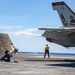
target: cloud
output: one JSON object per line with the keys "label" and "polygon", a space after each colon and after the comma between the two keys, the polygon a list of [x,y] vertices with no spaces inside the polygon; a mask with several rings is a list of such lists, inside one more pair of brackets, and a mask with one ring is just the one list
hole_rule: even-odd
{"label": "cloud", "polygon": [[40,37],[42,35],[36,34],[25,32],[19,34],[22,35],[34,36]]}
{"label": "cloud", "polygon": [[22,26],[0,26],[0,29],[11,29],[18,28],[22,28]]}
{"label": "cloud", "polygon": [[[16,35],[28,35],[28,36],[30,35],[30,36],[41,36],[42,35],[36,34],[36,32],[38,32],[38,29],[34,28],[25,29],[25,30],[19,31],[15,33]],[[35,33],[35,34],[34,34]]]}
{"label": "cloud", "polygon": [[35,28],[28,28],[30,29],[25,29],[25,31],[29,32],[33,32],[39,30]]}

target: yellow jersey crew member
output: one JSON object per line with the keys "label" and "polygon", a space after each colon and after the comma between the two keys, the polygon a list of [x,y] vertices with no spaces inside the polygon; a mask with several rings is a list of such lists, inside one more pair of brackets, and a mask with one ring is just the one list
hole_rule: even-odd
{"label": "yellow jersey crew member", "polygon": [[46,57],[46,54],[48,54],[48,58],[50,58],[49,52],[49,48],[48,44],[47,43],[45,47],[44,51],[45,49],[44,58]]}

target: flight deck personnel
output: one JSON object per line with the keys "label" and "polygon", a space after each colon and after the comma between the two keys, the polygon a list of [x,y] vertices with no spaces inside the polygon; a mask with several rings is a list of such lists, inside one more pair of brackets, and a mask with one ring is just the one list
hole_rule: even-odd
{"label": "flight deck personnel", "polygon": [[13,61],[16,62],[17,62],[15,59],[15,55],[18,50],[18,49],[14,47],[13,43],[11,43],[11,48],[10,53],[12,56]]}
{"label": "flight deck personnel", "polygon": [[46,56],[46,54],[48,54],[48,58],[50,58],[49,51],[49,47],[47,43],[44,49],[45,53],[44,54],[44,59]]}
{"label": "flight deck personnel", "polygon": [[0,59],[1,63],[2,61],[9,62],[10,62],[10,56],[8,52],[10,51],[6,50],[4,56],[3,55]]}

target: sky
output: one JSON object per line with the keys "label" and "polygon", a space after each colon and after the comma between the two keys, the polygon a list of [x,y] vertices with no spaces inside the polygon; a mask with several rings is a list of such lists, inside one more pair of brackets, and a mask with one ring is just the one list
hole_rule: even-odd
{"label": "sky", "polygon": [[[0,33],[4,33],[8,34],[15,47],[17,47],[21,53],[21,51],[24,52],[44,52],[44,48],[47,43],[50,47],[50,52],[55,53],[75,53],[75,48],[68,48],[70,49],[64,48],[64,47],[57,44],[48,42],[44,37],[26,36],[28,35],[20,35],[21,32],[29,34],[39,34],[41,35],[45,32],[43,31],[38,30],[38,28],[45,27],[61,27],[62,25],[57,12],[53,10],[52,5],[53,1],[54,2],[62,1],[60,0],[0,0]],[[75,0],[62,0],[63,1],[74,11],[75,9]]]}

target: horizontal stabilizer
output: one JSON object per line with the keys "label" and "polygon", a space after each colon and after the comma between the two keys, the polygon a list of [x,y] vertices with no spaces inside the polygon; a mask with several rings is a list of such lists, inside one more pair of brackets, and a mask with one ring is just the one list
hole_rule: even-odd
{"label": "horizontal stabilizer", "polygon": [[62,27],[64,28],[60,27],[62,28],[39,28],[39,30],[44,30],[55,31],[68,31],[75,32],[75,27]]}

